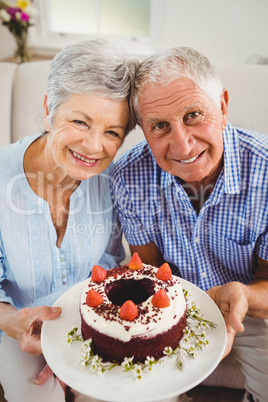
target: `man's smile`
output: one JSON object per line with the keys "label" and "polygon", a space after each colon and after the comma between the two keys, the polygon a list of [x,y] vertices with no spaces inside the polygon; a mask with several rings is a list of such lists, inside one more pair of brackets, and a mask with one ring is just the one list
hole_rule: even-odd
{"label": "man's smile", "polygon": [[202,151],[201,153],[189,159],[181,160],[176,160],[176,161],[184,164],[188,164],[193,162],[199,158],[205,151]]}

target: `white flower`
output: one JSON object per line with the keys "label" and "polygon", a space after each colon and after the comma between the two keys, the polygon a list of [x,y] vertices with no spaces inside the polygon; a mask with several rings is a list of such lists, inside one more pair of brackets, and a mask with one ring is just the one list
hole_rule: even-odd
{"label": "white flower", "polygon": [[11,19],[11,17],[9,13],[4,9],[3,8],[0,12],[0,16],[4,23],[5,22],[9,22]]}
{"label": "white flower", "polygon": [[145,364],[146,369],[149,371],[153,370],[152,369],[152,365],[153,366],[155,362],[155,359],[156,358],[152,357],[147,356],[147,357],[144,364]]}
{"label": "white flower", "polygon": [[162,352],[166,355],[171,355],[172,353],[172,348],[170,347],[165,347],[164,351]]}
{"label": "white flower", "polygon": [[16,12],[15,15],[16,20],[19,20],[17,21],[21,20],[21,12]]}
{"label": "white flower", "polygon": [[125,356],[124,360],[121,364],[121,366],[125,369],[131,368],[129,367],[131,366],[134,356],[130,357],[132,358],[126,357]]}
{"label": "white flower", "polygon": [[89,366],[90,370],[90,371],[95,372],[98,370],[98,366],[97,362],[92,361]]}
{"label": "white flower", "polygon": [[91,338],[85,341],[84,342],[84,346],[90,348],[91,350],[91,346],[92,340]]}
{"label": "white flower", "polygon": [[188,328],[185,328],[183,331],[183,332],[185,336],[190,335],[190,331],[191,332]]}
{"label": "white flower", "polygon": [[150,365],[154,364],[155,359],[153,358],[155,357],[150,357],[148,355],[145,361],[145,365]]}
{"label": "white flower", "polygon": [[135,372],[135,378],[140,380],[141,378],[142,380],[142,369],[140,365],[139,364],[135,364],[134,366]]}

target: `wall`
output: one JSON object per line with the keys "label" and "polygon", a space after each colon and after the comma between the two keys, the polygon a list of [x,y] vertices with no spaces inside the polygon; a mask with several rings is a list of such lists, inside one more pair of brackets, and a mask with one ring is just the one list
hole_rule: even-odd
{"label": "wall", "polygon": [[4,60],[12,56],[13,56],[16,47],[15,42],[11,35],[5,26],[0,25],[0,60]]}
{"label": "wall", "polygon": [[268,57],[268,25],[267,21],[268,13],[268,0],[193,0],[189,1],[185,0],[166,0],[166,14],[164,19],[165,27],[163,35],[163,47],[170,47],[178,45],[183,45],[192,47],[204,53],[213,62],[242,63],[252,63],[256,62],[258,57]]}
{"label": "wall", "polygon": [[[158,48],[179,45],[184,45],[193,47],[207,55],[213,62],[240,63],[257,63],[259,57],[268,58],[268,46],[267,42],[268,34],[268,0],[193,0],[189,1],[185,0],[163,0],[165,5],[165,12],[162,19],[162,24],[159,28],[162,32],[161,39],[156,47]],[[12,55],[15,48],[11,36],[5,27],[0,26],[0,61]]]}

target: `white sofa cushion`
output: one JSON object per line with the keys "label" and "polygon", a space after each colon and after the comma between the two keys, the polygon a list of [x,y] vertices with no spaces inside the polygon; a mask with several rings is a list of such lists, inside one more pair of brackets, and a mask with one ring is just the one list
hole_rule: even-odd
{"label": "white sofa cushion", "polygon": [[22,64],[17,68],[14,78],[13,103],[12,126],[12,134],[11,141],[14,142],[23,137],[40,132],[44,130],[44,115],[43,106],[44,96],[46,92],[47,78],[51,61],[39,61],[35,62]]}
{"label": "white sofa cushion", "polygon": [[16,69],[16,64],[6,62],[2,62],[0,69],[0,146],[8,145],[10,143],[11,133],[11,125],[12,103],[12,97],[13,79]]}

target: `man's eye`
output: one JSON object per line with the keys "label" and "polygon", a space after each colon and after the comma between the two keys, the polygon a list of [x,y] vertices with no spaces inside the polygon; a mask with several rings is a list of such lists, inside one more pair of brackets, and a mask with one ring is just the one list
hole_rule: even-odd
{"label": "man's eye", "polygon": [[189,113],[185,116],[184,117],[184,123],[188,123],[195,122],[199,120],[201,116],[201,113],[196,111]]}
{"label": "man's eye", "polygon": [[167,128],[168,127],[168,123],[164,122],[159,122],[161,123],[158,123],[153,126],[153,130],[163,130]]}

